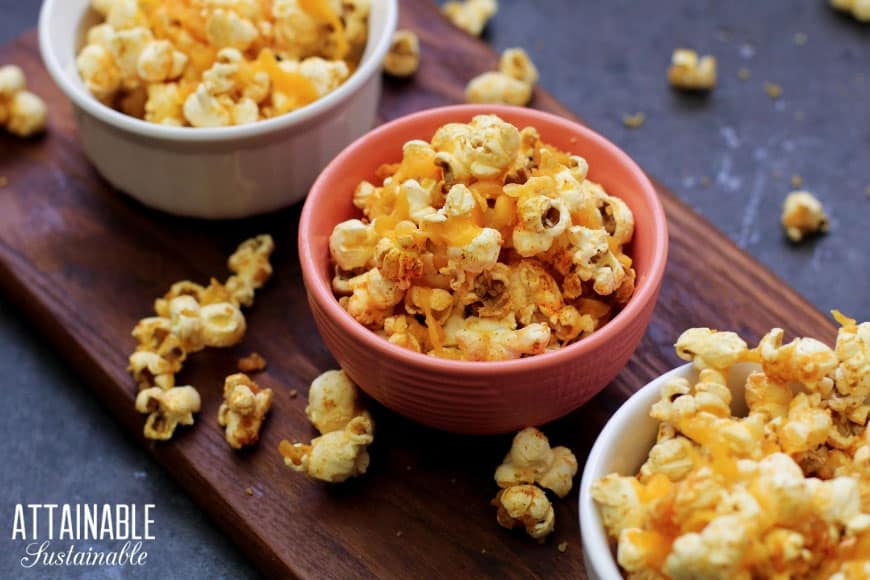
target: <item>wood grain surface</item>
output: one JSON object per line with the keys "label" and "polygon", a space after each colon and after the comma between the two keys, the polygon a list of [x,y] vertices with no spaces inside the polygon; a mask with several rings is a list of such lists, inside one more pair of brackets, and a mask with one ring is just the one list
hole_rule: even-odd
{"label": "wood grain surface", "polygon": [[[18,62],[25,68],[31,87],[48,101],[51,125],[45,137],[25,142],[0,134],[0,174],[9,180],[0,191],[0,287],[80,374],[122,425],[168,470],[267,576],[343,578],[388,577],[584,577],[575,495],[555,503],[556,531],[543,545],[497,526],[490,502],[496,491],[492,473],[509,446],[510,437],[460,437],[417,426],[372,403],[378,428],[368,475],[340,486],[321,486],[285,469],[276,448],[280,439],[307,439],[315,434],[303,413],[309,381],[335,364],[318,336],[304,296],[295,238],[300,207],[249,220],[215,223],[175,218],[148,209],[111,189],[88,162],[77,141],[70,105],[50,81],[40,62],[34,32],[0,49],[0,62]],[[554,444],[571,446],[582,462],[600,429],[621,402],[656,375],[678,363],[671,345],[682,330],[696,325],[735,330],[752,342],[773,326],[832,342],[836,330],[830,320],[658,185],[669,220],[671,251],[663,288],[650,328],[630,363],[610,386],[581,409],[544,429]],[[150,314],[152,301],[177,280],[226,277],[225,259],[242,239],[265,231],[276,238],[275,275],[247,314],[249,329],[244,342],[233,350],[209,350],[192,356],[178,380],[199,387],[204,405],[194,428],[182,430],[172,442],[160,445],[142,439],[143,416],[134,411],[135,385],[125,371],[127,355],[135,345],[129,333],[137,319]],[[424,57],[420,73],[410,81],[386,80],[380,112],[383,120],[428,107],[461,101],[466,80],[495,66],[496,57],[484,43],[463,34],[441,19],[430,0],[411,0],[402,2],[401,24],[419,32]],[[256,450],[231,452],[216,422],[223,377],[233,371],[237,355],[260,351],[270,364],[255,380],[275,391],[275,403]],[[570,117],[574,116],[540,89],[532,106]],[[555,547],[564,540],[569,546],[564,554]]]}

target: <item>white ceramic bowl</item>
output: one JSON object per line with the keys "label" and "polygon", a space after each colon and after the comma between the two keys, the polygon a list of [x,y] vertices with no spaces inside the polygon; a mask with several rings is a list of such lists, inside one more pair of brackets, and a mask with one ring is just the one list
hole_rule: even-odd
{"label": "white ceramic bowl", "polygon": [[[610,473],[632,475],[637,473],[655,442],[659,422],[649,416],[650,407],[659,400],[662,386],[671,379],[682,376],[693,382],[697,379],[697,372],[689,363],[660,376],[643,387],[628,399],[613,415],[599,435],[588,457],[582,476],[579,494],[579,510],[583,552],[586,571],[590,580],[620,580],[622,576],[613,553],[596,504],[590,494],[591,484]],[[733,366],[728,377],[728,385],[733,394],[732,413],[741,416],[746,413],[744,390],[747,375],[761,368],[753,363],[743,363]]]}
{"label": "white ceramic bowl", "polygon": [[274,210],[301,201],[321,169],[347,145],[373,127],[381,89],[381,65],[396,26],[398,9],[397,0],[373,0],[369,23],[369,40],[359,67],[348,80],[335,91],[305,107],[282,116],[247,125],[218,128],[180,128],[152,124],[124,114],[100,103],[85,88],[76,69],[75,58],[88,28],[98,21],[89,0],[44,0],[39,21],[39,41],[42,58],[53,79],[72,102],[82,147],[101,174],[114,186],[147,205],[174,214],[206,218],[236,218]]}

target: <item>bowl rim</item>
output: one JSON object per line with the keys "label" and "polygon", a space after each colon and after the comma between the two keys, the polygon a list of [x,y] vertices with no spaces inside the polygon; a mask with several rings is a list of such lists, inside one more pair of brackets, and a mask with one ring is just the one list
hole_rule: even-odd
{"label": "bowl rim", "polygon": [[[424,110],[396,119],[378,127],[347,146],[321,173],[310,189],[299,220],[298,241],[300,263],[309,299],[315,301],[344,331],[374,350],[382,352],[407,365],[435,372],[476,376],[491,375],[496,366],[503,372],[522,372],[565,363],[601,346],[617,334],[627,329],[635,318],[642,315],[645,306],[657,296],[668,256],[668,234],[665,213],[654,186],[640,167],[620,148],[596,132],[567,118],[533,109],[503,105],[452,105]],[[660,245],[654,256],[647,275],[626,306],[602,328],[584,339],[555,351],[509,361],[456,361],[418,353],[390,343],[356,321],[340,306],[331,289],[319,281],[318,260],[310,251],[311,225],[316,206],[333,174],[338,174],[347,160],[363,152],[370,141],[409,124],[426,123],[438,118],[444,123],[472,117],[479,114],[491,114],[522,118],[524,123],[533,124],[539,122],[556,125],[570,133],[583,135],[585,140],[604,150],[632,173],[653,208],[649,219],[653,229],[653,237]]]}
{"label": "bowl rim", "polygon": [[[385,4],[385,33],[377,39],[367,58],[363,58],[356,70],[336,89],[306,106],[282,115],[248,124],[223,127],[198,128],[194,127],[172,127],[149,122],[127,115],[100,102],[84,88],[73,83],[57,58],[58,49],[52,41],[49,29],[49,21],[57,6],[63,4],[65,0],[44,0],[39,14],[38,29],[39,47],[42,59],[50,75],[61,90],[75,105],[101,121],[118,129],[145,137],[183,142],[222,142],[245,139],[274,133],[304,124],[337,108],[358,92],[367,81],[380,72],[383,60],[389,48],[398,19],[398,0],[374,0]],[[87,3],[85,10],[90,9]]]}
{"label": "bowl rim", "polygon": [[654,378],[628,397],[611,416],[596,438],[585,462],[578,493],[578,514],[583,550],[594,571],[602,580],[619,579],[623,577],[611,551],[609,539],[605,531],[596,505],[591,496],[592,479],[600,477],[594,474],[601,471],[601,463],[611,454],[613,444],[635,419],[641,410],[648,411],[658,398],[662,385],[673,378],[687,376],[693,372],[693,363],[686,363],[670,370]]}

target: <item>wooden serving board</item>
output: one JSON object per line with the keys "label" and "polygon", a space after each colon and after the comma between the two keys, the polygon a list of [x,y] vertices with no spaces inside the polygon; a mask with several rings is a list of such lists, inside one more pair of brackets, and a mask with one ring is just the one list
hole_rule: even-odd
{"label": "wooden serving board", "polygon": [[[49,102],[50,126],[45,138],[25,142],[0,134],[0,175],[9,179],[0,192],[0,286],[83,377],[91,390],[267,575],[340,578],[375,577],[584,577],[575,496],[556,502],[556,531],[543,545],[497,526],[490,502],[496,491],[492,473],[509,447],[510,437],[458,437],[417,426],[372,403],[378,431],[368,475],[339,486],[318,485],[284,468],[277,449],[280,438],[307,439],[315,433],[303,413],[309,381],[336,364],[318,336],[305,299],[296,249],[296,230],[300,207],[244,221],[213,223],[175,218],[148,209],[111,189],[88,162],[77,141],[70,105],[50,81],[40,62],[34,32],[0,49],[0,63],[17,62],[25,69],[32,88]],[[553,444],[569,445],[582,463],[601,427],[621,402],[650,379],[678,363],[671,346],[682,329],[699,325],[735,330],[753,341],[773,326],[831,341],[836,331],[828,319],[658,184],[670,223],[671,253],[659,302],[648,332],[630,363],[610,386],[577,412],[545,428]],[[226,276],[225,261],[238,242],[263,231],[276,238],[275,275],[248,312],[249,331],[242,345],[231,351],[210,350],[192,356],[179,379],[199,387],[204,405],[194,429],[184,429],[167,445],[142,439],[143,416],[134,411],[135,386],[124,369],[134,342],[128,334],[138,318],[151,314],[152,301],[177,280]],[[424,58],[420,72],[413,81],[386,81],[380,117],[390,119],[423,108],[461,101],[466,80],[495,66],[496,57],[485,44],[449,26],[429,0],[409,0],[402,3],[402,24],[419,32]],[[216,422],[223,377],[234,371],[236,357],[254,350],[268,358],[269,369],[254,378],[275,391],[275,402],[256,450],[231,452]],[[534,107],[574,117],[543,91],[536,92]],[[564,540],[569,546],[564,554],[555,547]]]}

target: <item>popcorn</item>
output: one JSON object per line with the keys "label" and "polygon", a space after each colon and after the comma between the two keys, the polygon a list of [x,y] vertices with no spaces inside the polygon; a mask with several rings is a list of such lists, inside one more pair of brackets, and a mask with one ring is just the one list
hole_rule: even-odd
{"label": "popcorn", "polygon": [[512,446],[502,465],[497,468],[495,474],[496,482],[502,489],[521,484],[537,484],[546,489],[550,489],[560,497],[564,497],[570,492],[573,478],[577,470],[577,461],[570,449],[562,446],[551,448],[545,435],[532,426],[520,431],[514,438]]}
{"label": "popcorn", "polygon": [[359,416],[368,415],[360,404],[357,388],[343,370],[330,370],[317,377],[312,383],[309,390],[309,402],[305,409],[305,414],[318,431],[323,434],[341,430],[354,418]]}
{"label": "popcorn", "polygon": [[285,440],[280,443],[279,450],[284,458],[284,463],[293,470],[304,473],[311,478],[331,483],[337,483],[366,472],[369,462],[367,447],[373,440],[373,424],[370,418],[364,415],[353,418],[343,429],[329,432],[312,440],[310,444],[291,444]]}
{"label": "popcorn", "polygon": [[43,100],[33,93],[27,90],[25,75],[19,66],[12,65],[0,66],[0,126],[5,127],[7,131],[16,136],[26,138],[37,134],[43,131],[46,125],[47,109]]}
{"label": "popcorn", "polygon": [[[337,88],[359,63],[367,38],[370,0],[349,0],[343,3],[330,0],[277,0],[264,4],[256,1],[168,0],[154,2],[147,0],[96,0],[93,7],[105,20],[87,30],[85,42],[75,62],[84,83],[97,99],[127,114],[153,122],[173,126],[216,127],[244,124],[280,115],[306,105]],[[174,88],[153,89],[171,82]]]}
{"label": "popcorn", "polygon": [[441,9],[442,13],[457,27],[474,36],[480,36],[488,21],[494,16],[498,9],[498,5],[496,0],[453,0],[444,4]]}
{"label": "popcorn", "polygon": [[515,79],[523,82],[530,86],[534,86],[537,82],[539,75],[538,71],[526,52],[521,48],[508,48],[503,51],[500,57],[499,64],[499,71]]}
{"label": "popcorn", "polygon": [[[228,347],[240,342],[247,328],[238,297],[244,298],[246,307],[252,304],[254,289],[261,287],[272,273],[268,260],[274,246],[271,236],[263,235],[243,242],[229,260],[229,267],[234,273],[224,286],[213,278],[207,288],[187,280],[175,283],[165,295],[155,301],[154,308],[157,315],[141,319],[131,333],[137,342],[137,349],[130,355],[128,368],[139,388],[137,409],[151,414],[145,428],[146,438],[169,439],[177,424],[193,424],[192,413],[199,411],[199,397],[194,387],[175,387],[175,375],[180,372],[188,354],[210,347]],[[221,411],[221,419],[228,427],[227,438],[231,445],[255,441],[259,425],[271,401],[271,392],[267,389],[260,393],[253,382],[241,380],[241,375],[234,375],[227,380],[234,385],[244,383],[257,401],[255,407],[246,406],[247,396],[243,391],[224,387],[228,408]]]}
{"label": "popcorn", "polygon": [[787,236],[793,242],[799,242],[808,235],[827,232],[829,228],[829,221],[821,204],[811,193],[804,191],[797,191],[789,194],[784,201],[781,221]]}
{"label": "popcorn", "polygon": [[291,444],[287,439],[280,442],[279,449],[286,465],[292,469],[306,474],[311,478],[329,482],[341,482],[351,477],[366,473],[369,462],[368,446],[373,441],[374,423],[370,415],[360,404],[357,387],[342,370],[330,370],[317,377],[312,383],[309,390],[309,402],[305,410],[306,415],[321,435],[308,444],[298,443]]}
{"label": "popcorn", "polygon": [[533,87],[502,72],[486,72],[470,80],[465,90],[465,99],[467,103],[490,104],[504,104],[518,106],[525,106],[531,100]]}
{"label": "popcorn", "polygon": [[554,510],[549,500],[541,489],[533,485],[516,485],[499,491],[492,503],[498,507],[497,520],[500,525],[509,529],[521,524],[531,537],[542,541],[554,528]]}
{"label": "popcorn", "polygon": [[673,52],[671,65],[668,70],[668,80],[673,87],[684,90],[712,90],[716,84],[716,58],[708,55],[701,57],[693,50],[685,49],[678,49]]}
{"label": "popcorn", "polygon": [[384,60],[384,69],[387,74],[397,77],[409,77],[414,75],[419,68],[420,56],[420,51],[419,40],[417,36],[413,31],[406,29],[399,29],[393,35],[389,50]]}
{"label": "popcorn", "polygon": [[572,342],[592,333],[631,298],[636,276],[624,247],[633,237],[634,217],[627,205],[587,179],[587,161],[544,144],[533,127],[521,130],[493,115],[480,115],[468,123],[449,123],[436,130],[430,142],[415,139],[404,144],[401,162],[380,167],[376,183],[361,181],[354,193],[354,204],[362,214],[335,226],[328,242],[335,272],[332,284],[340,304],[357,320],[395,344],[430,355],[469,360],[502,360],[534,355]]}
{"label": "popcorn", "polygon": [[849,13],[856,19],[862,22],[870,22],[870,1],[866,0],[830,0],[830,5],[837,10]]}
{"label": "popcorn", "polygon": [[[667,383],[649,415],[661,422],[658,438],[636,477],[609,473],[590,488],[609,536],[617,540],[617,560],[629,577],[710,578],[791,577],[834,578],[851,571],[864,578],[863,567],[870,559],[870,434],[867,430],[870,365],[865,365],[870,326],[834,312],[841,325],[835,350],[812,338],[799,338],[783,345],[783,330],[774,328],[751,350],[736,334],[703,328],[687,329],[676,342],[678,356],[694,362],[699,374],[694,382],[679,377]],[[744,391],[748,416],[733,416],[726,378],[732,366],[745,361],[759,362],[762,369],[749,374]],[[844,377],[842,391],[837,378]]]}
{"label": "popcorn", "polygon": [[534,86],[538,78],[538,71],[524,50],[520,48],[511,48],[503,51],[499,63],[499,71],[483,73],[470,81],[465,89],[466,101],[470,103],[482,103],[505,104],[520,106],[526,105],[531,99]]}
{"label": "popcorn", "polygon": [[256,352],[252,352],[250,355],[240,358],[238,361],[237,367],[240,372],[247,373],[261,371],[265,369],[267,365],[267,361],[263,356]]}
{"label": "popcorn", "polygon": [[223,397],[224,401],[219,408],[218,417],[219,426],[225,427],[225,437],[230,446],[236,449],[255,444],[258,440],[260,428],[271,406],[273,393],[271,389],[262,389],[253,381],[242,372],[228,376],[225,380]]}
{"label": "popcorn", "polygon": [[167,389],[156,387],[147,388],[139,392],[136,399],[136,410],[141,413],[149,415],[144,427],[144,436],[149,439],[162,440],[170,439],[178,425],[192,425],[194,421],[193,414],[199,412],[201,404],[200,396],[193,386],[181,386]]}

